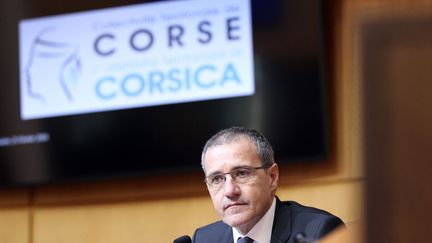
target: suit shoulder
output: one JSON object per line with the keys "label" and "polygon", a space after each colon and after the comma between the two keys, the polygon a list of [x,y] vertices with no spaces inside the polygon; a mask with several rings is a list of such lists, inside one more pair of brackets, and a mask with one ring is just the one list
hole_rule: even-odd
{"label": "suit shoulder", "polygon": [[197,231],[201,231],[199,232],[204,233],[208,231],[211,232],[222,230],[226,230],[225,229],[230,226],[228,226],[224,223],[221,221],[219,221],[212,223],[201,227],[197,229],[195,230]]}
{"label": "suit shoulder", "polygon": [[317,208],[303,205],[294,201],[284,201],[283,203],[284,205],[289,207],[292,213],[308,213],[321,215],[326,216],[334,216],[334,215],[324,210]]}
{"label": "suit shoulder", "polygon": [[213,243],[228,242],[227,239],[231,239],[232,241],[232,232],[231,227],[227,225],[221,221],[217,221],[217,222],[201,227],[197,229],[196,230],[193,236],[192,242],[197,243]]}
{"label": "suit shoulder", "polygon": [[287,201],[282,203],[290,208],[292,224],[292,229],[305,233],[309,237],[314,239],[318,239],[322,237],[335,229],[340,226],[344,227],[343,221],[338,217],[324,210],[313,207],[305,206],[293,201]]}

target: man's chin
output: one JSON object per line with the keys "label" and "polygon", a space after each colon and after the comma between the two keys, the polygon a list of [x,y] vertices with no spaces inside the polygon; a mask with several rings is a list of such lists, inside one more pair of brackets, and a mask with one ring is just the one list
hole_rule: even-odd
{"label": "man's chin", "polygon": [[234,213],[236,214],[225,215],[223,219],[224,222],[232,227],[236,227],[236,228],[248,222],[248,218],[246,214],[245,216],[245,213]]}

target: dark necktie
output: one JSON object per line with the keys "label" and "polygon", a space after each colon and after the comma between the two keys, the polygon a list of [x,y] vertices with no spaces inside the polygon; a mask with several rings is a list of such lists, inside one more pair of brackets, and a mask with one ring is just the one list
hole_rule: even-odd
{"label": "dark necktie", "polygon": [[239,238],[237,241],[237,243],[253,243],[254,241],[254,240],[246,236],[247,237]]}

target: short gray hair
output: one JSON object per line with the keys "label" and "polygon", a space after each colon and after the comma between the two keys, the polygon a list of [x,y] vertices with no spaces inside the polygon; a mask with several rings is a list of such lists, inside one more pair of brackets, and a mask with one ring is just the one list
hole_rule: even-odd
{"label": "short gray hair", "polygon": [[227,144],[244,137],[250,140],[255,146],[256,151],[262,162],[262,166],[271,166],[274,162],[274,153],[273,149],[271,145],[265,137],[256,130],[251,128],[243,127],[232,127],[220,131],[211,137],[206,143],[203,149],[201,156],[201,164],[204,171],[204,158],[206,153],[209,148],[219,145]]}

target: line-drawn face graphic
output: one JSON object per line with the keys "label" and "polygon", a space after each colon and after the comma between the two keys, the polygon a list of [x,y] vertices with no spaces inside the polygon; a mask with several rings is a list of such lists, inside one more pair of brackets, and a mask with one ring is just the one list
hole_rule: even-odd
{"label": "line-drawn face graphic", "polygon": [[31,44],[27,66],[24,69],[28,93],[28,96],[38,100],[44,104],[48,104],[54,102],[73,102],[74,98],[73,87],[77,85],[81,71],[81,63],[78,54],[78,48],[76,45],[59,40],[59,35],[54,28],[46,28],[39,32]]}

